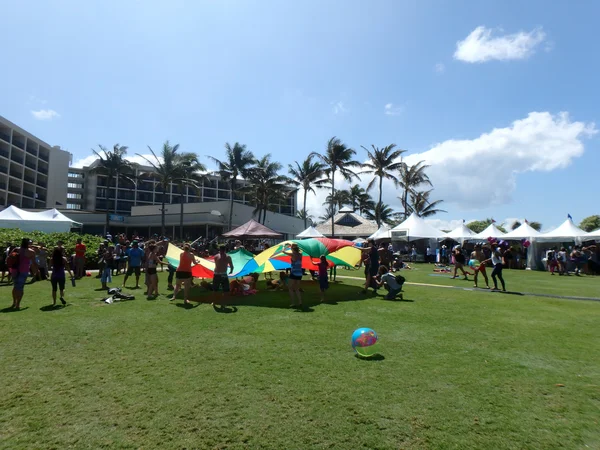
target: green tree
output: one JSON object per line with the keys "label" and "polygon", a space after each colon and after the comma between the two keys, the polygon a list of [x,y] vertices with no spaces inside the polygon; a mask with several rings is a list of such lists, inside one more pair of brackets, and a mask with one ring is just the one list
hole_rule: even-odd
{"label": "green tree", "polygon": [[520,221],[516,220],[518,221],[515,221],[511,227],[511,230],[514,230],[518,228],[522,225]]}
{"label": "green tree", "polygon": [[376,205],[372,198],[369,194],[365,192],[365,193],[358,197],[358,211],[361,216],[366,216],[366,214],[370,212],[375,210]]}
{"label": "green tree", "polygon": [[[306,206],[307,196],[309,192],[315,193],[314,187],[319,187],[322,182],[324,168],[323,164],[317,161],[313,161],[313,155],[309,155],[301,164],[295,161],[295,166],[290,164],[288,167],[288,172],[291,177],[292,184],[302,188],[304,192],[303,207],[302,211],[306,211]],[[308,216],[304,213],[304,227],[307,228]]]}
{"label": "green tree", "polygon": [[582,220],[579,226],[582,229],[587,232],[595,231],[596,230],[600,228],[600,215],[593,215],[587,217]]}
{"label": "green tree", "polygon": [[395,212],[390,206],[384,203],[377,203],[373,211],[367,211],[365,215],[367,219],[371,220],[375,220],[378,216],[381,222],[387,225],[391,225],[394,221]]}
{"label": "green tree", "polygon": [[370,197],[364,188],[360,187],[357,183],[356,185],[351,186],[349,190],[348,189],[349,202],[355,212],[360,210],[360,202],[361,198],[365,198],[366,195],[370,200]]}
{"label": "green tree", "polygon": [[409,216],[410,206],[408,202],[410,193],[415,191],[418,186],[423,184],[433,186],[425,171],[428,167],[423,160],[411,166],[403,163],[399,171],[399,180],[398,184],[403,191],[402,197],[397,197],[400,199],[404,212],[404,217],[405,219]]}
{"label": "green tree", "polygon": [[166,211],[165,206],[167,200],[167,196],[172,183],[177,184],[180,180],[193,184],[194,180],[185,180],[185,167],[187,163],[185,157],[182,160],[182,155],[189,155],[186,153],[182,154],[178,153],[179,148],[179,144],[172,146],[168,140],[163,143],[160,154],[158,156],[149,145],[148,148],[152,155],[153,160],[146,157],[140,154],[136,154],[144,159],[154,170],[144,174],[144,176],[154,179],[161,190],[161,234],[164,236],[166,232],[165,221],[165,215]]}
{"label": "green tree", "polygon": [[306,228],[309,224],[312,226],[314,224],[313,217],[310,213],[310,212],[305,209],[301,209],[296,212],[296,217],[303,220]]}
{"label": "green tree", "polygon": [[411,192],[411,199],[409,207],[411,213],[414,212],[420,217],[429,217],[441,212],[448,212],[437,208],[443,201],[443,200],[430,201],[429,196],[433,190],[428,190],[426,191],[416,191]]}
{"label": "green tree", "polygon": [[[334,210],[335,186],[335,176],[337,171],[346,181],[351,181],[355,178],[361,179],[352,169],[362,166],[352,158],[357,153],[352,149],[343,144],[341,140],[333,136],[328,142],[324,155],[314,152],[310,155],[315,156],[323,162],[325,175],[329,181],[331,187],[330,204],[330,210]],[[331,238],[335,237],[335,225],[333,215],[331,218]]]}
{"label": "green tree", "polygon": [[195,153],[188,152],[176,155],[178,160],[176,166],[180,172],[174,181],[177,181],[180,200],[180,240],[184,241],[184,227],[183,223],[184,219],[184,203],[186,191],[190,188],[197,190],[201,189],[201,184],[206,177],[199,172],[206,171],[206,167],[201,163],[199,162],[198,157]]}
{"label": "green tree", "polygon": [[404,164],[400,161],[397,161],[406,150],[395,150],[396,144],[391,144],[381,149],[371,144],[371,150],[363,146],[361,147],[367,152],[368,160],[363,165],[363,173],[374,175],[367,187],[367,191],[371,190],[378,180],[379,196],[377,207],[375,220],[379,228],[382,221],[378,213],[383,211],[382,206],[383,179],[391,180],[396,186],[400,183],[398,179],[393,173],[399,172]]}
{"label": "green tree", "polygon": [[[128,147],[115,144],[112,151],[101,145],[98,146],[100,151],[92,149],[92,153],[98,157],[98,161],[91,171],[91,173],[105,176],[106,180],[105,196],[106,208],[106,213],[104,231],[105,237],[109,230],[110,205],[110,197],[111,187],[116,186],[120,178],[126,179],[135,183],[135,165],[129,161],[125,159]],[[115,194],[114,205],[116,211],[117,198]]]}
{"label": "green tree", "polygon": [[340,209],[345,205],[350,204],[351,202],[349,191],[345,190],[337,190],[333,195],[329,194],[326,198],[326,202],[335,204],[338,211]]}
{"label": "green tree", "polygon": [[228,230],[232,229],[233,206],[234,200],[234,195],[237,191],[237,182],[240,177],[247,178],[250,170],[256,161],[251,151],[247,150],[245,145],[240,144],[237,142],[232,146],[227,142],[225,145],[226,152],[224,160],[220,160],[211,156],[209,158],[218,165],[218,169],[222,180],[229,183],[230,189],[230,209],[228,221]]}
{"label": "green tree", "polygon": [[542,224],[540,222],[532,221],[534,222],[529,222],[529,225],[533,228],[538,231],[541,231],[542,227]]}
{"label": "green tree", "polygon": [[251,182],[239,191],[250,194],[251,202],[255,207],[254,214],[258,214],[258,222],[264,224],[267,212],[272,204],[277,204],[287,198],[291,192],[289,187],[290,179],[278,173],[283,167],[280,163],[271,160],[271,154],[267,154],[255,162],[255,165],[248,172],[248,180]]}
{"label": "green tree", "polygon": [[[493,223],[493,219],[489,218],[486,218],[488,219],[477,221],[473,221],[465,225],[475,233],[479,233],[485,230],[489,225]],[[500,225],[496,224],[495,224],[498,229],[503,232],[506,232],[506,229]]]}
{"label": "green tree", "polygon": [[331,204],[326,207],[326,208],[324,212],[319,218],[322,224],[333,218],[337,212],[336,206],[335,204]]}

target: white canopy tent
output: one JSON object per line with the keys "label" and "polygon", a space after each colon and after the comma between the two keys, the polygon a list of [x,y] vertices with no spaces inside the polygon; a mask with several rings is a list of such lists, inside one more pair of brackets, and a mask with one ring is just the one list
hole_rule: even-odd
{"label": "white canopy tent", "polygon": [[575,241],[579,243],[589,237],[589,233],[586,232],[573,224],[572,219],[569,218],[557,228],[547,233],[540,234],[535,240],[539,242],[560,242]]}
{"label": "white canopy tent", "polygon": [[25,232],[36,231],[40,231],[49,233],[54,232],[68,232],[74,227],[80,227],[81,224],[70,219],[55,209],[38,212],[32,212],[23,210],[14,206],[10,206],[0,212],[0,228],[17,228]]}
{"label": "white canopy tent", "polygon": [[505,234],[496,227],[494,223],[491,223],[486,229],[479,233],[473,236],[468,240],[485,240],[489,237],[500,238],[504,239]]}
{"label": "white canopy tent", "polygon": [[594,231],[588,233],[586,237],[587,240],[600,240],[600,229],[598,229]]}
{"label": "white canopy tent", "polygon": [[462,223],[458,227],[447,233],[447,237],[461,243],[464,243],[464,240],[467,240],[473,237],[476,234],[463,223]]}
{"label": "white canopy tent", "polygon": [[391,239],[391,229],[385,225],[381,225],[381,226],[377,231],[367,238],[369,240],[374,240]]}
{"label": "white canopy tent", "polygon": [[505,234],[503,237],[504,240],[513,240],[528,239],[532,239],[537,237],[541,235],[541,233],[532,227],[526,221],[517,228]]}
{"label": "white canopy tent", "polygon": [[324,237],[324,235],[317,230],[312,226],[309,226],[309,227],[297,235],[298,238],[311,238]]}
{"label": "white canopy tent", "polygon": [[390,233],[392,240],[401,241],[407,241],[409,242],[421,239],[435,239],[440,240],[448,237],[447,234],[435,228],[427,223],[420,217],[413,213],[403,222],[392,229]]}

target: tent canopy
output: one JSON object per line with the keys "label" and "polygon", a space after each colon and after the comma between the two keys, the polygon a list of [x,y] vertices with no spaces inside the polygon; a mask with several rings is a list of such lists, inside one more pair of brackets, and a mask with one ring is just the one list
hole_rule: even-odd
{"label": "tent canopy", "polygon": [[447,237],[456,240],[460,240],[469,239],[476,234],[463,223],[457,227],[448,233],[447,232]]}
{"label": "tent canopy", "polygon": [[382,226],[374,233],[367,238],[369,240],[374,240],[391,239],[391,230],[388,226],[384,225],[380,225]]}
{"label": "tent canopy", "polygon": [[517,228],[507,233],[503,237],[503,239],[508,240],[515,240],[532,238],[537,237],[541,235],[541,233],[532,227],[526,221]]}
{"label": "tent canopy", "polygon": [[283,235],[263,225],[252,219],[251,220],[240,226],[230,231],[223,234],[222,236],[228,238],[245,238],[249,239],[256,238],[277,238]]}
{"label": "tent canopy", "polygon": [[590,240],[596,240],[600,239],[600,229],[597,229],[597,230],[590,232],[587,234],[586,238]]}
{"label": "tent canopy", "polygon": [[443,239],[447,237],[447,234],[435,228],[428,224],[420,217],[413,213],[403,222],[395,227],[391,231],[391,236],[393,240],[401,240],[412,241],[420,239]]}
{"label": "tent canopy", "polygon": [[558,228],[547,233],[541,234],[535,239],[542,242],[558,242],[575,240],[581,239],[585,240],[589,234],[583,230],[574,225],[570,218],[561,224]]}
{"label": "tent canopy", "polygon": [[505,234],[496,227],[494,223],[491,223],[488,227],[481,232],[471,237],[470,239],[475,240],[484,240],[489,237],[498,238],[504,238]]}
{"label": "tent canopy", "polygon": [[310,238],[319,237],[323,237],[325,236],[313,227],[315,226],[309,226],[309,227],[297,235],[298,238]]}
{"label": "tent canopy", "polygon": [[10,206],[0,212],[0,228],[17,228],[27,232],[31,231],[54,232],[68,232],[74,226],[80,226],[81,224],[70,219],[55,209],[38,212],[32,212],[23,210],[14,206]]}

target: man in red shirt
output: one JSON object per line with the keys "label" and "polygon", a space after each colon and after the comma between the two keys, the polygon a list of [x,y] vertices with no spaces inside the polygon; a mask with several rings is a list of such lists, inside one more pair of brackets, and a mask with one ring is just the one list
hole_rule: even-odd
{"label": "man in red shirt", "polygon": [[74,266],[75,278],[79,279],[85,276],[85,260],[86,246],[82,243],[82,239],[80,237],[76,242],[75,251]]}

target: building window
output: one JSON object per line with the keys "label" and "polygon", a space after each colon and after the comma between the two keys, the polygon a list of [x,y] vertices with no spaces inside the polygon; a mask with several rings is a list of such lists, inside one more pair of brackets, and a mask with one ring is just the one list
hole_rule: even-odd
{"label": "building window", "polygon": [[67,203],[66,208],[72,210],[79,210],[81,209],[81,205],[77,204],[69,203]]}
{"label": "building window", "polygon": [[68,188],[77,189],[83,189],[83,184],[81,183],[68,183]]}
{"label": "building window", "polygon": [[81,199],[83,198],[82,194],[74,193],[68,193],[67,196],[68,199]]}
{"label": "building window", "polygon": [[68,177],[73,178],[83,178],[83,173],[69,172],[68,175]]}

